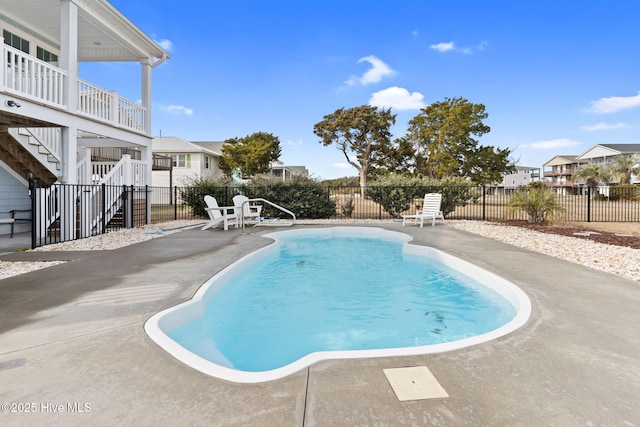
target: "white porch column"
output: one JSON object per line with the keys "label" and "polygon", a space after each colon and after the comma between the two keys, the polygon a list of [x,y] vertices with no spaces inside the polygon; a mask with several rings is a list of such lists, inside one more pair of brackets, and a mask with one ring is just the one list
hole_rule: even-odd
{"label": "white porch column", "polygon": [[[63,184],[77,184],[77,128],[61,128],[62,170],[62,176],[60,180]],[[75,186],[66,186],[62,188],[61,195],[58,200],[59,205],[61,241],[66,241],[76,239],[76,207]]]}
{"label": "white porch column", "polygon": [[[78,90],[77,86],[78,72],[77,56],[78,36],[78,14],[77,5],[70,0],[60,0],[61,7],[60,12],[60,46],[59,67],[67,72],[67,76],[63,90],[63,101],[69,112],[73,113],[77,112]],[[61,128],[61,154],[62,174],[60,181],[66,184],[78,184],[77,169],[77,128],[71,127],[69,128]],[[75,239],[76,233],[75,221],[76,213],[75,198],[71,187],[62,189],[64,194],[59,200],[61,235],[62,241]]]}
{"label": "white porch column", "polygon": [[61,128],[61,152],[62,176],[60,180],[62,183],[69,184],[78,184],[77,167],[78,160],[77,155],[77,128]]}
{"label": "white porch column", "polygon": [[142,74],[141,89],[141,95],[142,105],[145,109],[143,122],[145,134],[151,136],[152,133],[151,124],[152,90],[152,68],[150,59],[146,58],[141,61]]}
{"label": "white porch column", "polygon": [[[139,185],[152,185],[152,177],[153,157],[152,146],[150,145],[149,147],[145,147],[141,148],[141,159],[145,164],[145,168],[143,172],[143,180]],[[150,140],[150,144],[152,144],[152,140]]]}
{"label": "white porch column", "polygon": [[[143,172],[144,176],[144,181],[143,185],[148,185],[150,188],[153,184],[152,179],[153,157],[152,146],[147,148],[141,148],[141,160],[145,162],[146,167],[145,167]],[[151,218],[151,190],[145,194],[146,202],[146,218]]]}
{"label": "white porch column", "polygon": [[77,56],[78,52],[78,14],[77,5],[70,0],[60,0],[61,4],[60,21],[60,48],[59,67],[66,71],[68,74],[64,90],[64,102],[67,107],[69,112],[76,113],[78,105],[78,60]]}
{"label": "white porch column", "polygon": [[93,184],[93,174],[91,162],[91,148],[80,148],[78,152],[78,161],[84,165],[83,167],[78,169],[77,183],[87,185]]}
{"label": "white porch column", "polygon": [[[151,111],[152,107],[152,67],[150,59],[146,58],[141,61],[142,75],[141,94],[142,106],[145,108],[143,121],[145,134],[151,137],[152,135]],[[144,177],[144,185],[152,186],[152,171],[153,163],[152,138],[147,141],[149,145],[141,149],[141,160],[145,162]],[[146,202],[147,218],[150,218],[150,211],[151,207],[150,198],[150,194],[145,194]]]}

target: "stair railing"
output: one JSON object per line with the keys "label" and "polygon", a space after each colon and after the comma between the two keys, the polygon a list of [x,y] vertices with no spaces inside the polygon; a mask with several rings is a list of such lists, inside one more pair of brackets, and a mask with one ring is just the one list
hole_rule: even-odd
{"label": "stair railing", "polygon": [[53,158],[53,162],[60,163],[61,159],[61,133],[60,128],[24,128],[30,137],[34,139],[41,147],[47,155]]}

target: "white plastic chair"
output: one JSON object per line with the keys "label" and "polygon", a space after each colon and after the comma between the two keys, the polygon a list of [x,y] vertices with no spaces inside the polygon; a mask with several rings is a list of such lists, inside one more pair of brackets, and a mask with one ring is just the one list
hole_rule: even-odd
{"label": "white plastic chair", "polygon": [[261,217],[262,205],[252,205],[248,203],[249,199],[247,196],[241,195],[237,195],[233,197],[233,201],[235,208],[235,212],[238,217],[244,222],[259,222]]}
{"label": "white plastic chair", "polygon": [[427,193],[424,198],[422,211],[417,213],[414,215],[403,215],[403,227],[408,219],[413,219],[414,224],[419,222],[421,229],[425,219],[432,219],[432,226],[434,226],[436,218],[440,218],[444,223],[444,216],[441,207],[442,195],[439,193]]}
{"label": "white plastic chair", "polygon": [[209,223],[202,227],[202,231],[209,228],[214,227],[222,223],[225,231],[228,230],[229,225],[234,225],[238,229],[238,217],[235,212],[235,207],[222,207],[218,206],[217,200],[213,197],[209,195],[205,195],[204,200],[207,206],[205,209],[209,215],[210,219]]}

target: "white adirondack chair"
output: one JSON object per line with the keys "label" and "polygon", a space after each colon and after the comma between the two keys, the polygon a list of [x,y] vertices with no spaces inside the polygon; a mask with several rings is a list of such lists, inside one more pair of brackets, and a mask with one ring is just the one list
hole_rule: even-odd
{"label": "white adirondack chair", "polygon": [[403,227],[407,220],[413,219],[413,223],[415,224],[419,223],[422,229],[425,218],[426,219],[432,219],[432,226],[434,226],[436,218],[440,218],[444,223],[444,216],[441,207],[442,195],[439,193],[427,193],[424,198],[422,211],[417,213],[414,215],[403,215]]}
{"label": "white adirondack chair", "polygon": [[248,203],[249,199],[247,196],[241,195],[235,195],[233,199],[236,215],[240,218],[242,222],[259,222],[261,217],[262,205],[252,205]]}
{"label": "white adirondack chair", "polygon": [[214,197],[208,195],[204,197],[207,207],[205,208],[210,218],[210,222],[201,228],[204,230],[217,226],[222,223],[225,231],[228,230],[229,225],[233,225],[237,228],[239,223],[238,221],[238,217],[235,212],[235,207],[219,207],[217,201]]}

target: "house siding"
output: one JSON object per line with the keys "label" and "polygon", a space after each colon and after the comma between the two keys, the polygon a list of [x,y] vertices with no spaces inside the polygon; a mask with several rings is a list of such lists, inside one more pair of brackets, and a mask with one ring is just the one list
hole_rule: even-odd
{"label": "house siding", "polygon": [[[29,195],[29,191],[28,186],[18,179],[0,164],[0,182],[2,182],[2,191],[0,191],[0,212],[7,212],[11,210],[29,210],[31,207],[31,199]],[[14,229],[16,233],[29,231],[30,225],[27,223],[16,223]],[[6,235],[10,234],[10,226],[4,225],[0,225],[0,235]],[[6,218],[6,214],[1,217]]]}

